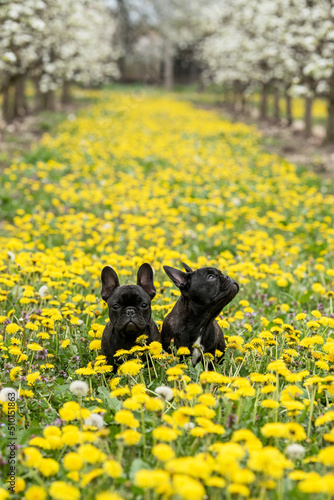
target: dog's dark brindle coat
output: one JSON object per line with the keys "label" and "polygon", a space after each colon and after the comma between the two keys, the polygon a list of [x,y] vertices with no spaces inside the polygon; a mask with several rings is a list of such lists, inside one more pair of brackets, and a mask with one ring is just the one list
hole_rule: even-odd
{"label": "dog's dark brindle coat", "polygon": [[142,335],[148,335],[147,343],[154,341],[160,341],[160,335],[158,329],[151,316],[151,301],[154,297],[156,293],[153,281],[153,271],[150,265],[146,263],[139,268],[137,275],[137,285],[126,285],[120,286],[119,280],[117,274],[110,266],[106,266],[102,271],[101,277],[102,283],[101,297],[108,304],[110,320],[103,331],[101,347],[102,354],[106,356],[107,360],[107,364],[114,366],[118,363],[114,356],[117,350],[123,349],[130,350],[136,343],[136,339]]}
{"label": "dog's dark brindle coat", "polygon": [[226,346],[222,330],[215,319],[226,305],[235,297],[239,290],[239,286],[237,282],[221,273],[218,269],[211,267],[200,268],[194,271],[187,265],[183,263],[186,273],[168,266],[164,266],[164,270],[169,277],[180,290],[181,294],[173,309],[165,318],[162,328],[162,345],[165,350],[170,350],[170,343],[172,338],[177,349],[184,346],[188,348],[192,354],[192,360],[193,366],[200,361],[201,355],[199,349],[193,347],[196,343],[204,353],[209,353],[215,356],[216,349],[224,353]]}

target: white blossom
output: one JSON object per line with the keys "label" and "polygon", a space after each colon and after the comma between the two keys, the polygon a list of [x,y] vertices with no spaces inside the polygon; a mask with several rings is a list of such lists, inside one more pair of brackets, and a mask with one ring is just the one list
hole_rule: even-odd
{"label": "white blossom", "polygon": [[119,56],[119,51],[115,48],[114,37],[116,26],[116,20],[111,14],[103,0],[71,0],[70,2],[61,0],[48,0],[48,2],[33,0],[4,0],[0,6],[0,23],[1,27],[0,48],[0,80],[6,80],[19,75],[30,76],[39,80],[40,91],[45,92],[57,89],[65,82],[77,81],[86,85],[104,83],[110,79],[119,77],[116,62]]}

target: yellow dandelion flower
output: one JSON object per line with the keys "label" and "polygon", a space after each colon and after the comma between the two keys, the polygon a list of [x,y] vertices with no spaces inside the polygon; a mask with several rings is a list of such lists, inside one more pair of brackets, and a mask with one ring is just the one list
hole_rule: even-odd
{"label": "yellow dandelion flower", "polygon": [[165,462],[170,460],[174,458],[175,457],[175,453],[173,449],[167,444],[161,444],[163,443],[153,446],[152,450],[152,454],[159,460]]}
{"label": "yellow dandelion flower", "polygon": [[80,496],[80,490],[70,484],[63,481],[56,481],[51,484],[49,490],[49,494],[53,499],[58,500],[79,500]]}
{"label": "yellow dandelion flower", "polygon": [[83,465],[83,461],[81,457],[78,453],[73,452],[69,452],[64,456],[63,460],[64,468],[69,471],[77,471],[81,469]]}
{"label": "yellow dandelion flower", "polygon": [[48,477],[57,474],[59,470],[59,466],[58,462],[51,458],[42,458],[42,459],[38,464],[38,468],[40,472],[41,472],[43,476]]}
{"label": "yellow dandelion flower", "polygon": [[131,360],[126,362],[119,366],[118,371],[118,373],[122,375],[126,375],[135,376],[139,374],[144,365],[139,361],[135,360]]}
{"label": "yellow dandelion flower", "polygon": [[168,442],[173,441],[177,439],[179,433],[175,430],[165,426],[160,426],[156,428],[155,428],[152,433],[154,439],[162,441],[166,441]]}
{"label": "yellow dandelion flower", "polygon": [[272,399],[266,399],[261,402],[261,406],[265,408],[278,408],[280,406],[278,402]]}
{"label": "yellow dandelion flower", "polygon": [[250,496],[250,491],[248,487],[242,484],[233,483],[229,485],[228,486],[228,492],[231,494],[236,494],[242,497],[246,497]]}
{"label": "yellow dandelion flower", "polygon": [[116,435],[116,439],[123,439],[125,444],[131,446],[138,444],[140,442],[142,435],[138,432],[137,431],[132,429],[129,429],[125,431]]}
{"label": "yellow dandelion flower", "polygon": [[175,493],[185,500],[202,500],[205,493],[205,490],[202,484],[197,480],[186,475],[178,474],[173,475],[173,488]]}
{"label": "yellow dandelion flower", "polygon": [[334,464],[334,446],[328,446],[328,447],[321,450],[318,455],[319,461],[325,465],[329,466],[333,466]]}
{"label": "yellow dandelion flower", "polygon": [[34,485],[30,487],[25,491],[25,495],[24,495],[26,500],[45,500],[47,496],[47,492],[43,487]]}
{"label": "yellow dandelion flower", "polygon": [[113,493],[109,491],[102,491],[95,496],[95,500],[124,500],[124,498],[117,493]]}
{"label": "yellow dandelion flower", "polygon": [[139,422],[133,415],[130,411],[126,410],[119,410],[115,415],[114,419],[116,423],[127,425],[128,427],[135,428],[139,427],[140,423]]}

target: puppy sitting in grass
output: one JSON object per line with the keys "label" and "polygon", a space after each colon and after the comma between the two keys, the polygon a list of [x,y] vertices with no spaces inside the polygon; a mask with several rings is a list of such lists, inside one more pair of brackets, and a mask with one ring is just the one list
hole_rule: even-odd
{"label": "puppy sitting in grass", "polygon": [[[186,273],[168,266],[163,267],[168,276],[181,291],[181,295],[172,310],[164,320],[161,333],[163,349],[170,351],[170,343],[172,338],[177,349],[181,347],[186,347],[190,350],[192,357],[192,363],[194,367],[201,359],[201,351],[193,345],[199,345],[202,352],[214,355],[217,349],[224,354],[226,346],[222,330],[215,319],[226,305],[235,297],[239,290],[239,286],[237,282],[222,273],[218,269],[211,267],[200,268],[194,271],[187,265],[183,263]],[[223,355],[218,358],[218,362],[222,359]]]}
{"label": "puppy sitting in grass", "polygon": [[104,267],[101,276],[102,284],[101,297],[107,303],[109,310],[109,320],[103,332],[101,347],[102,354],[106,356],[108,365],[115,366],[116,362],[114,356],[117,351],[121,349],[130,350],[136,343],[136,339],[142,335],[147,335],[147,343],[154,341],[160,341],[160,335],[158,329],[151,316],[151,301],[156,294],[153,279],[153,271],[151,267],[148,263],[144,263],[139,269],[137,275],[137,285],[120,285],[118,277],[114,269],[109,266]]}

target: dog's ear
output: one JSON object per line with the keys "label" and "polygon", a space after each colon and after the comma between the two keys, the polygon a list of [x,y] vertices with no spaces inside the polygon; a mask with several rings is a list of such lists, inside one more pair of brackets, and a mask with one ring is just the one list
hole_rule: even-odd
{"label": "dog's ear", "polygon": [[189,284],[190,282],[190,276],[189,274],[171,267],[169,266],[163,266],[164,271],[165,271],[168,276],[180,290],[185,290]]}
{"label": "dog's ear", "polygon": [[107,300],[112,294],[117,287],[120,286],[119,280],[117,275],[113,268],[109,266],[107,266],[103,268],[101,275],[102,286],[101,295],[102,299],[107,302]]}
{"label": "dog's ear", "polygon": [[182,262],[182,264],[187,273],[192,272],[194,271],[187,265],[188,264]]}
{"label": "dog's ear", "polygon": [[151,266],[147,263],[143,263],[140,267],[137,274],[137,285],[144,289],[152,299],[153,299],[156,294],[156,290],[154,285],[153,276],[153,270]]}

